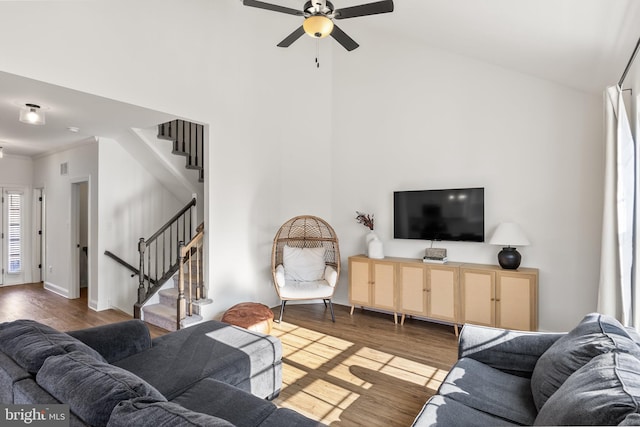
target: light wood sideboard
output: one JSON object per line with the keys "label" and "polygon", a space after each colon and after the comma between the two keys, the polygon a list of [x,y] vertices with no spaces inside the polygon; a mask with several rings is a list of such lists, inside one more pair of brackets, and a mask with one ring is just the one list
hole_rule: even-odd
{"label": "light wood sideboard", "polygon": [[449,262],[445,264],[425,263],[420,259],[398,258],[371,259],[363,255],[349,257],[349,298],[352,314],[356,306],[385,310],[394,313],[394,323],[398,322],[398,314],[402,314],[401,323],[403,325],[406,314],[440,322],[452,324],[458,335],[458,325],[469,323],[513,329],[537,331],[538,270],[533,268],[521,268],[517,270],[505,270],[496,265],[490,265]]}

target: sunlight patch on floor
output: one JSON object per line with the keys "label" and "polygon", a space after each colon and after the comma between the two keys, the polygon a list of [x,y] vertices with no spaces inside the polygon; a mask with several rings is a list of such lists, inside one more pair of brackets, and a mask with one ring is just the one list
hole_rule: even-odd
{"label": "sunlight patch on floor", "polygon": [[419,386],[435,392],[443,381],[447,371],[368,347],[358,347],[353,343],[338,337],[331,336],[283,322],[275,326],[273,334],[281,340],[283,348],[283,388],[279,400],[281,406],[293,408],[317,419],[322,414],[320,421],[328,424],[341,420],[342,412],[352,405],[356,405],[361,396],[376,387],[387,382]]}

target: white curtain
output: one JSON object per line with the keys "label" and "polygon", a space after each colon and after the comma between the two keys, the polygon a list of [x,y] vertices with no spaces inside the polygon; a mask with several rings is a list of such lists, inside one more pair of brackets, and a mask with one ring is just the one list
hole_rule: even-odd
{"label": "white curtain", "polygon": [[632,326],[635,318],[640,318],[640,312],[634,313],[633,271],[634,249],[634,217],[635,195],[635,151],[633,138],[620,86],[607,88],[604,99],[605,107],[605,184],[600,275],[598,303],[598,311],[615,317],[626,325]]}

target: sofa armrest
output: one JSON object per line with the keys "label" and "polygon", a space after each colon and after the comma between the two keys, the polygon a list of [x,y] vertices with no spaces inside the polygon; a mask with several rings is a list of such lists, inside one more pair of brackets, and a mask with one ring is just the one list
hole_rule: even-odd
{"label": "sofa armrest", "polygon": [[149,331],[144,322],[140,320],[135,319],[122,322],[74,331],[66,332],[71,336],[81,341],[101,354],[109,364],[120,360],[147,349],[151,347],[152,343]]}
{"label": "sofa armrest", "polygon": [[525,377],[530,377],[538,359],[552,344],[565,334],[561,333],[529,332],[510,330],[465,324],[460,335],[458,350],[458,358],[468,357],[500,370],[513,374]]}

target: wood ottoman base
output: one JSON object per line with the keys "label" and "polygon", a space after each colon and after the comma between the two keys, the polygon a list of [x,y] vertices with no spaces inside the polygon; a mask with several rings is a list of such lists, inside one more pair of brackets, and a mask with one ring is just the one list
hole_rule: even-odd
{"label": "wood ottoman base", "polygon": [[272,328],[274,315],[272,311],[265,305],[258,303],[246,302],[235,305],[227,310],[222,317],[221,321],[226,323],[244,328],[253,331],[270,334]]}

